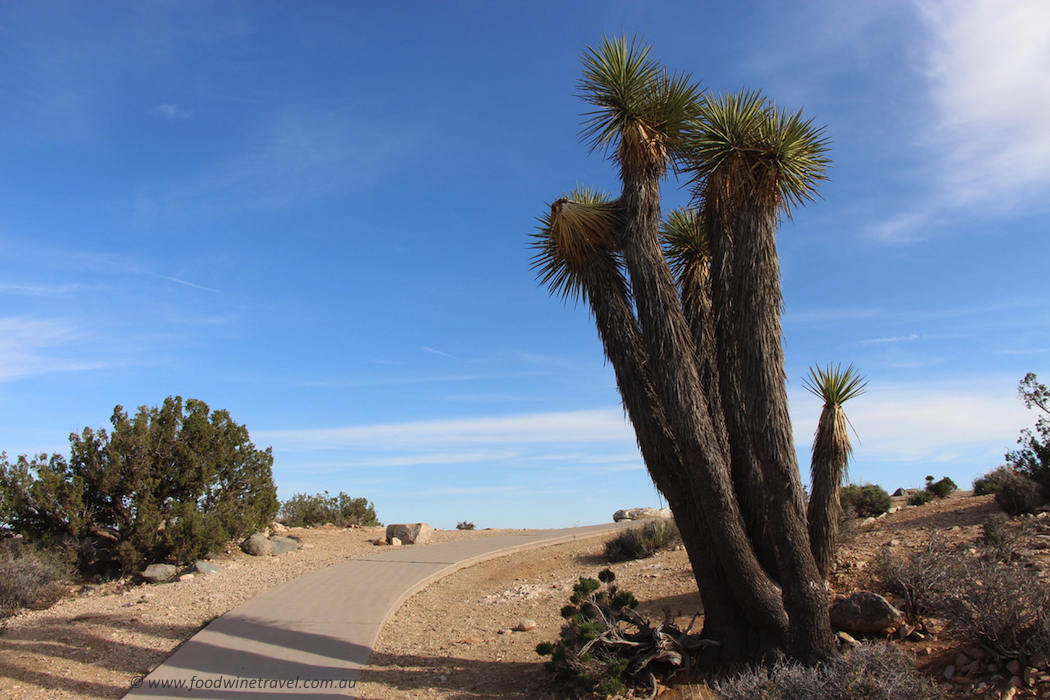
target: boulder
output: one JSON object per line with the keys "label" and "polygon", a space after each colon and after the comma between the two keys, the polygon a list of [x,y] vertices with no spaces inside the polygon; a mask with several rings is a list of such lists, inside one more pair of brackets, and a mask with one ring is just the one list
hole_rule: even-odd
{"label": "boulder", "polygon": [[614,522],[618,522],[626,520],[663,519],[668,519],[673,517],[670,508],[665,508],[659,509],[648,507],[642,508],[634,508],[618,510],[614,514],[613,518]]}
{"label": "boulder", "polygon": [[297,550],[299,547],[299,542],[295,539],[288,537],[278,536],[270,537],[270,542],[272,553],[275,555],[281,554]]}
{"label": "boulder", "polygon": [[850,633],[871,634],[895,626],[903,619],[903,614],[883,597],[873,592],[861,591],[851,595],[834,606],[831,611],[831,624],[836,628]]}
{"label": "boulder", "polygon": [[196,561],[194,565],[194,570],[199,573],[204,574],[212,574],[219,573],[223,570],[221,566],[213,563],[202,561]]}
{"label": "boulder", "polygon": [[141,574],[142,578],[148,582],[155,583],[166,581],[172,578],[177,573],[177,567],[169,564],[150,564]]}
{"label": "boulder", "polygon": [[395,524],[389,525],[386,529],[386,538],[389,543],[394,538],[400,539],[403,544],[425,544],[432,540],[433,533],[433,529],[428,523],[416,523],[412,524]]}
{"label": "boulder", "polygon": [[260,532],[252,535],[243,542],[241,548],[245,553],[254,556],[268,556],[273,554],[273,548],[270,540],[265,534]]}

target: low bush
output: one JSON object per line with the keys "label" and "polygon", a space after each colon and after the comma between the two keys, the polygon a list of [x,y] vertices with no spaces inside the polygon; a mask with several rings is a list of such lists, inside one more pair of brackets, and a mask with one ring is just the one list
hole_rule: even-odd
{"label": "low bush", "polygon": [[924,548],[899,552],[887,547],[881,548],[869,566],[869,575],[878,590],[894,594],[902,599],[904,611],[910,615],[929,613],[936,608],[953,578],[959,576],[964,563],[962,556],[950,548],[939,538],[931,537]]}
{"label": "low bush", "polygon": [[989,495],[997,493],[1001,490],[1004,481],[1009,478],[1015,475],[1015,471],[1006,465],[998,467],[973,481],[973,490],[975,496]]}
{"label": "low bush", "polygon": [[874,700],[936,700],[945,697],[945,693],[930,680],[917,672],[909,656],[904,652],[889,644],[865,644],[834,660],[818,666],[808,667],[790,662],[778,662],[772,666],[752,669],[732,678],[717,682],[714,688],[722,700]]}
{"label": "low bush", "polygon": [[23,607],[48,608],[66,593],[63,583],[69,580],[69,571],[61,556],[19,545],[15,540],[8,540],[0,550],[0,618],[9,616]]}
{"label": "low bush", "polygon": [[352,498],[342,491],[336,496],[332,496],[326,491],[321,494],[310,495],[297,494],[282,504],[278,520],[288,527],[313,527],[330,523],[338,527],[361,526],[376,526],[380,525],[373,505],[364,498]]}
{"label": "low bush", "polygon": [[913,491],[908,497],[907,503],[911,506],[921,506],[931,502],[935,497],[927,490]]}
{"label": "low bush", "polygon": [[468,521],[462,521],[456,524],[456,530],[475,530],[475,523]]}
{"label": "low bush", "polygon": [[607,561],[616,562],[647,558],[664,549],[670,549],[682,543],[679,531],[674,521],[670,519],[655,519],[644,522],[641,526],[632,527],[622,532],[612,539],[606,542],[604,553]]}
{"label": "low bush", "polygon": [[1002,656],[1017,659],[1027,664],[1033,656],[1050,654],[1050,586],[1034,571],[993,560],[971,558],[963,575],[954,578],[945,594],[937,601],[936,614],[947,621],[952,632],[968,642],[992,649]]}
{"label": "low bush", "polygon": [[881,486],[868,484],[864,485],[850,485],[842,488],[840,492],[840,502],[844,509],[848,506],[852,507],[854,512],[860,517],[876,517],[888,511],[892,505],[892,498]]}
{"label": "low bush", "polygon": [[1043,497],[1041,486],[1031,479],[1019,473],[1014,473],[1002,479],[999,490],[995,496],[995,501],[1003,511],[1012,516],[1016,516],[1035,512],[1042,503]]}
{"label": "low bush", "polygon": [[1022,543],[1021,533],[1019,529],[1010,525],[1010,518],[1003,513],[995,513],[982,524],[982,534],[978,539],[977,543],[984,551],[985,557],[996,561],[1009,562],[1014,558]]}

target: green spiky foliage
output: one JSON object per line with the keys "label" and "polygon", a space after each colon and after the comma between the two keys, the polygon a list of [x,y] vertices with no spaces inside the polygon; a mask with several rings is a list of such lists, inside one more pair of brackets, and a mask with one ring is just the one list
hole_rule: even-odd
{"label": "green spiky foliage", "polygon": [[688,74],[671,74],[657,61],[650,57],[651,47],[633,39],[605,37],[597,48],[588,48],[583,55],[583,75],[578,85],[582,98],[596,108],[584,115],[586,119],[581,136],[594,149],[606,150],[623,171],[654,168],[662,173],[681,153],[702,99],[702,92]]}
{"label": "green spiky foliage", "polygon": [[841,516],[840,488],[847,477],[848,462],[852,452],[848,429],[848,421],[843,407],[846,402],[864,393],[867,383],[852,364],[845,368],[839,366],[811,367],[809,375],[803,379],[804,388],[824,402],[813,443],[811,467],[812,489],[807,515],[812,550],[822,576],[826,578],[830,572],[837,544],[839,523]]}

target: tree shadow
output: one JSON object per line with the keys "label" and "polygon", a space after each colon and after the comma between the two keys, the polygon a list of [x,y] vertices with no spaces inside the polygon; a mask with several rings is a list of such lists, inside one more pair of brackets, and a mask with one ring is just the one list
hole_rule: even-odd
{"label": "tree shadow", "polygon": [[936,512],[920,515],[905,522],[893,525],[891,529],[895,531],[912,531],[928,528],[943,529],[955,526],[965,527],[983,524],[994,514],[1002,511],[994,501],[988,502],[978,503],[945,512]]}
{"label": "tree shadow", "polygon": [[429,656],[375,653],[370,660],[369,666],[361,670],[360,681],[363,685],[356,697],[368,699],[368,684],[375,684],[405,692],[439,689],[445,692],[450,700],[470,700],[510,698],[526,698],[541,700],[569,697],[542,667],[543,660],[538,656],[536,662],[512,662],[468,659],[444,656]]}

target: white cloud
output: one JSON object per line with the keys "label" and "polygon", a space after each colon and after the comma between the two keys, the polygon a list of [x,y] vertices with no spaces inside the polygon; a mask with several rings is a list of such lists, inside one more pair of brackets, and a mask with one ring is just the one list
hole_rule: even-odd
{"label": "white cloud", "polygon": [[293,430],[262,431],[255,435],[257,443],[273,445],[275,450],[322,450],[352,448],[368,448],[380,450],[428,449],[444,445],[542,444],[634,441],[633,431],[619,409],[514,415],[492,418],[423,421],[381,425]]}
{"label": "white cloud", "polygon": [[102,368],[103,363],[85,360],[69,360],[52,356],[49,351],[73,344],[82,338],[82,332],[73,326],[54,321],[47,321],[16,317],[0,318],[0,381],[9,381],[17,378],[54,372]]}
{"label": "white cloud", "polygon": [[932,32],[935,45],[929,56],[928,70],[939,120],[933,139],[945,155],[942,164],[948,203],[959,206],[1002,203],[1009,205],[1050,183],[1050,80],[1050,5],[1044,0],[942,0],[920,3]]}
{"label": "white cloud", "polygon": [[192,112],[189,111],[172,104],[163,104],[158,106],[153,110],[160,115],[171,120],[183,120],[188,119],[192,116]]}

